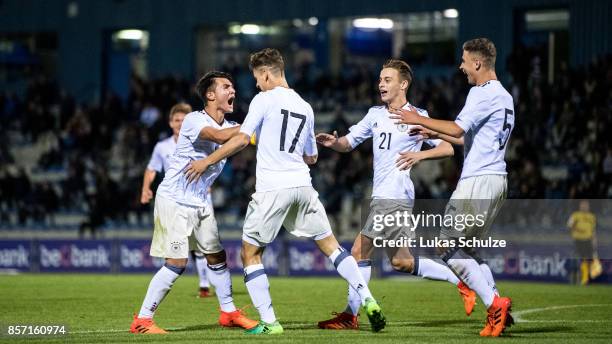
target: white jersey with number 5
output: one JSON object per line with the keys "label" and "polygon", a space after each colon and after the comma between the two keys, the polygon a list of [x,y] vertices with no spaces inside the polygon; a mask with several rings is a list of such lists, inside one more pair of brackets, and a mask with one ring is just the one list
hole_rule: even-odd
{"label": "white jersey with number 5", "polygon": [[506,164],[504,158],[508,141],[515,122],[513,99],[498,80],[491,80],[481,85],[472,87],[467,97],[465,105],[454,122],[464,130],[464,163],[460,179],[483,175],[506,175]]}
{"label": "white jersey with number 5", "polygon": [[261,192],[312,185],[308,166],[303,160],[303,155],[312,156],[317,155],[317,148],[314,133],[314,116],[312,107],[297,94],[294,90],[280,86],[268,91],[261,92],[254,97],[250,104],[248,113],[241,127],[240,131],[250,136],[257,131],[256,192]]}

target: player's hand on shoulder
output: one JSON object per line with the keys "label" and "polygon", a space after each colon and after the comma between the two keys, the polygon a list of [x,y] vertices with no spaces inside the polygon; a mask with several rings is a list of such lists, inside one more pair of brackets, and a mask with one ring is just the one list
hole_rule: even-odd
{"label": "player's hand on shoulder", "polygon": [[395,120],[395,124],[416,124],[420,116],[414,107],[410,107],[409,109],[402,109],[390,108],[389,111],[391,114],[389,117],[390,119]]}
{"label": "player's hand on shoulder", "polygon": [[316,137],[316,141],[317,143],[322,145],[325,147],[330,147],[338,141],[338,136],[337,131],[334,131],[333,134],[321,133],[317,134]]}
{"label": "player's hand on shoulder", "polygon": [[410,129],[409,134],[411,136],[420,136],[419,141],[425,140],[428,139],[436,139],[440,138],[438,132],[425,128],[421,126],[415,126]]}
{"label": "player's hand on shoulder", "polygon": [[141,195],[141,204],[148,204],[152,198],[153,197],[153,193],[151,189],[143,189]]}
{"label": "player's hand on shoulder", "polygon": [[209,164],[206,159],[199,159],[201,160],[196,160],[189,163],[186,167],[184,173],[187,179],[188,183],[190,183],[200,178],[209,166]]}
{"label": "player's hand on shoulder", "polygon": [[414,152],[408,151],[406,152],[401,152],[396,160],[396,166],[397,166],[399,170],[406,170],[414,166],[419,163],[422,159],[422,155],[421,152]]}

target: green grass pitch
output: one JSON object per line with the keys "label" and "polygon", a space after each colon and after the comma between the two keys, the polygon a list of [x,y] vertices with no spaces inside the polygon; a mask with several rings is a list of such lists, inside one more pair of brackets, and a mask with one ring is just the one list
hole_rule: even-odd
{"label": "green grass pitch", "polygon": [[[216,298],[196,299],[197,280],[195,276],[187,275],[180,278],[157,312],[156,321],[163,328],[172,329],[171,334],[163,336],[128,334],[132,313],[137,312],[152,275],[27,274],[13,276],[0,276],[0,327],[6,332],[6,325],[25,324],[66,324],[70,334],[63,336],[29,337],[7,337],[5,333],[0,336],[0,341],[10,343],[26,342],[77,343],[175,343],[258,342],[291,343],[473,343],[497,341],[520,343],[610,343],[612,336],[612,287],[600,285],[581,287],[557,284],[514,282],[499,282],[501,293],[513,297],[513,311],[519,322],[509,329],[503,338],[479,338],[478,333],[484,324],[484,308],[478,304],[471,317],[466,317],[456,288],[446,283],[416,280],[390,279],[384,280],[376,279],[371,282],[371,289],[381,303],[388,320],[387,328],[380,333],[370,333],[366,316],[361,317],[361,329],[357,331],[340,331],[320,330],[316,328],[317,321],[329,318],[331,312],[343,310],[346,299],[346,284],[339,278],[271,278],[271,292],[277,317],[286,329],[282,336],[257,337],[244,334],[242,330],[217,327],[218,306]],[[250,300],[241,277],[234,277],[235,301],[238,307],[249,304]],[[247,311],[250,316],[257,318],[256,310],[252,307]]]}

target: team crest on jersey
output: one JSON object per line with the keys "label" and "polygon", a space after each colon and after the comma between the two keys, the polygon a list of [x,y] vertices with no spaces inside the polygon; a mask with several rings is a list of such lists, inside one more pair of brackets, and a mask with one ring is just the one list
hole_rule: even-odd
{"label": "team crest on jersey", "polygon": [[398,124],[397,127],[398,131],[403,132],[407,131],[409,126],[408,124],[402,123],[400,124]]}
{"label": "team crest on jersey", "polygon": [[170,247],[173,253],[174,252],[179,252],[183,243],[175,241],[170,243]]}
{"label": "team crest on jersey", "polygon": [[374,122],[373,127],[373,128],[377,128],[378,124],[377,126],[377,122]]}

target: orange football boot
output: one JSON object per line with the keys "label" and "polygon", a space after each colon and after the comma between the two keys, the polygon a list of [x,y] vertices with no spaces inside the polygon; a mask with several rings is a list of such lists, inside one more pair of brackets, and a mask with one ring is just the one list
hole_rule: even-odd
{"label": "orange football boot", "polygon": [[230,312],[225,312],[221,311],[218,322],[221,326],[228,327],[241,327],[245,329],[249,329],[253,328],[258,325],[258,321],[247,318],[245,313],[243,309],[237,309],[236,311]]}
{"label": "orange football boot", "polygon": [[206,298],[211,296],[212,294],[210,291],[210,289],[206,287],[200,287],[199,291],[198,298]]}
{"label": "orange football boot", "polygon": [[513,324],[513,319],[510,314],[512,301],[511,303],[511,298],[495,296],[493,303],[489,308],[487,312],[487,321],[484,328],[480,333],[480,336],[486,337],[487,336],[497,337],[501,335],[505,329]]}
{"label": "orange football boot", "polygon": [[136,314],[134,314],[133,322],[130,327],[130,332],[137,334],[167,334],[168,332],[158,327],[154,322],[152,318],[138,318]]}
{"label": "orange football boot", "polygon": [[334,318],[324,321],[318,322],[318,327],[322,329],[329,329],[338,330],[349,329],[358,330],[359,328],[358,317],[359,316],[344,312],[341,313],[333,312]]}
{"label": "orange football boot", "polygon": [[457,286],[459,291],[459,292],[464,304],[464,308],[467,316],[469,316],[472,314],[474,307],[476,303],[476,293],[472,290],[465,284],[464,284],[461,280]]}

